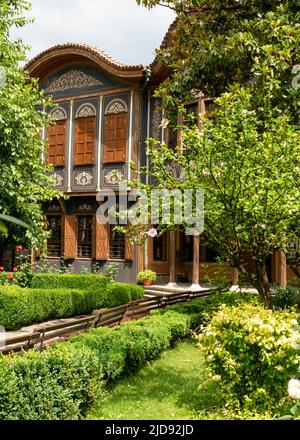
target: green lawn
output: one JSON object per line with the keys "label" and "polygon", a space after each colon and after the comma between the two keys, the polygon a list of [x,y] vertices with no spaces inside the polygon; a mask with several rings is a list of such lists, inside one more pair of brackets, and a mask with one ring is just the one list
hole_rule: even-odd
{"label": "green lawn", "polygon": [[194,341],[189,340],[180,344],[173,350],[168,351],[158,360],[147,366],[135,375],[117,382],[116,386],[110,386],[105,397],[96,402],[89,414],[89,419],[96,420],[180,420],[205,419],[215,419],[228,418],[225,411],[218,407],[216,389],[211,387],[204,391],[199,391],[198,386],[207,376],[204,360]]}
{"label": "green lawn", "polygon": [[193,342],[183,342],[176,349],[165,352],[160,359],[149,365],[133,376],[124,379],[108,390],[107,397],[103,400],[96,402],[89,415],[89,419],[125,420],[186,419],[194,419],[199,397],[196,389],[199,384],[199,376],[203,367],[203,362],[201,355]]}
{"label": "green lawn", "polygon": [[198,387],[207,378],[207,372],[204,360],[194,341],[190,340],[181,343],[174,349],[168,351],[158,360],[150,364],[135,375],[124,379],[109,387],[105,397],[96,402],[89,413],[88,419],[93,420],[187,420],[200,419],[204,420],[211,419],[237,419],[246,418],[271,419],[268,415],[262,416],[233,414],[218,405],[218,390],[213,386],[200,391]]}

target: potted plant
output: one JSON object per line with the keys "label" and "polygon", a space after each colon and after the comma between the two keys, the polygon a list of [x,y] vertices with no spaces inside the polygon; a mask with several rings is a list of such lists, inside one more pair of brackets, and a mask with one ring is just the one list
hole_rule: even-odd
{"label": "potted plant", "polygon": [[156,273],[150,270],[145,270],[138,273],[137,280],[138,283],[143,283],[145,287],[146,286],[150,286],[156,281],[157,277]]}

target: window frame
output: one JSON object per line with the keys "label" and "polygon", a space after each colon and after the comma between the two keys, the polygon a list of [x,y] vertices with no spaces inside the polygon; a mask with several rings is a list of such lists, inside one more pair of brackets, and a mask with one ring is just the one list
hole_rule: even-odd
{"label": "window frame", "polygon": [[60,255],[54,256],[56,255],[49,255],[48,251],[49,249],[48,243],[49,241],[52,237],[49,237],[47,240],[47,258],[50,259],[55,259],[60,258],[63,256],[64,250],[64,218],[63,214],[59,213],[47,213],[46,215],[47,221],[49,225],[49,231],[50,229],[49,219],[55,217],[60,217],[61,221],[61,225],[60,242]]}
{"label": "window frame", "polygon": [[111,244],[112,246],[111,239],[111,235],[114,231],[112,229],[118,225],[109,224],[108,227],[109,228],[108,233],[108,260],[111,261],[125,261],[126,257],[126,239],[125,234],[120,233],[116,232],[114,233],[118,234],[123,237],[123,243],[122,256],[120,257],[121,256],[116,257],[112,256],[112,249]]}
{"label": "window frame", "polygon": [[[91,260],[93,259],[94,249],[95,227],[95,218],[94,214],[83,213],[77,214],[79,213],[75,214],[76,220],[76,228],[75,232],[76,246],[76,259],[80,259]],[[91,251],[90,256],[79,256],[79,219],[83,218],[87,217],[91,218]]]}

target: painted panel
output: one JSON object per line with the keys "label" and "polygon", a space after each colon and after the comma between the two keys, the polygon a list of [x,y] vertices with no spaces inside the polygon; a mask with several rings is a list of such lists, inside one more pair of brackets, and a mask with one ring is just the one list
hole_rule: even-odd
{"label": "painted panel", "polygon": [[125,84],[105,73],[105,72],[86,65],[77,65],[72,67],[64,68],[56,73],[42,84],[42,88],[44,88],[46,94],[53,96],[54,98],[67,97],[76,95],[80,95],[84,93],[90,93],[124,86]]}

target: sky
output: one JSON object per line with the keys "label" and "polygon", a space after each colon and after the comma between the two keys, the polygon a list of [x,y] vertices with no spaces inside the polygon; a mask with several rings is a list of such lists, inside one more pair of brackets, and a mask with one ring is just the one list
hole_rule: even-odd
{"label": "sky", "polygon": [[154,58],[155,48],[159,47],[169,26],[175,18],[173,12],[166,8],[159,6],[150,11],[143,7],[137,5],[136,0],[31,0],[32,6],[29,16],[35,18],[35,22],[13,32],[12,36],[19,36],[32,47],[28,55],[29,59],[46,49],[54,45],[68,42],[85,43],[99,47],[115,59],[125,63],[141,64],[150,64]]}

